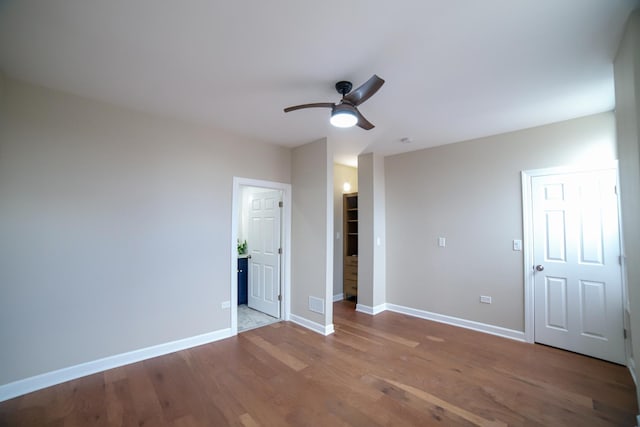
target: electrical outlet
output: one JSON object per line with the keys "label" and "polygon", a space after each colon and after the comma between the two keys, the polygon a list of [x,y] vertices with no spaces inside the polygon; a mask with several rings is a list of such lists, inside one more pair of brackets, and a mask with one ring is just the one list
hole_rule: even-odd
{"label": "electrical outlet", "polygon": [[492,303],[492,297],[490,296],[480,296],[480,301],[481,303],[490,304]]}
{"label": "electrical outlet", "polygon": [[444,237],[439,237],[438,240],[438,246],[441,247],[446,247],[446,238]]}

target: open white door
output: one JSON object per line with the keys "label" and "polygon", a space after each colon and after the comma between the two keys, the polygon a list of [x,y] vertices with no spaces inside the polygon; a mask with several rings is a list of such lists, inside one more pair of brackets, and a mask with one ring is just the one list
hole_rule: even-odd
{"label": "open white door", "polygon": [[280,318],[280,287],[281,209],[280,205],[281,199],[281,191],[266,191],[253,193],[249,202],[249,215],[247,240],[250,257],[249,262],[248,289],[248,306],[277,318]]}
{"label": "open white door", "polygon": [[541,343],[621,364],[625,364],[625,355],[623,329],[623,302],[620,257],[620,237],[618,223],[618,209],[616,191],[616,169],[607,169],[588,172],[581,172],[531,177],[533,236],[535,341]]}

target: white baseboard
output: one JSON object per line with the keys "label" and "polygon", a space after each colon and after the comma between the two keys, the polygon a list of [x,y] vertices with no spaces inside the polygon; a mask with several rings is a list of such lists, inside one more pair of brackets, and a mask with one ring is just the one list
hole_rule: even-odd
{"label": "white baseboard", "polygon": [[[636,387],[637,389],[638,387],[638,381],[636,373],[636,367],[634,359],[632,357],[628,357],[627,362],[627,367],[634,383]],[[636,415],[636,427],[640,427],[640,415]]]}
{"label": "white baseboard", "polygon": [[51,386],[110,369],[152,358],[231,337],[231,328],[220,330],[196,336],[157,345],[88,362],[23,379],[0,386],[0,402]]}
{"label": "white baseboard", "polygon": [[627,366],[634,383],[638,388],[638,385],[636,373],[636,369],[635,362],[633,358],[629,357],[627,362]]}
{"label": "white baseboard", "polygon": [[387,303],[386,310],[434,321],[460,327],[490,334],[515,340],[525,342],[525,337],[524,332],[509,329],[501,327],[449,316],[403,306]]}
{"label": "white baseboard", "polygon": [[322,335],[326,336],[334,333],[334,325],[332,324],[325,326],[302,317],[294,314],[290,314],[290,321],[313,331]]}
{"label": "white baseboard", "polygon": [[385,303],[372,307],[361,304],[356,304],[356,311],[371,315],[376,315],[386,310],[387,308]]}
{"label": "white baseboard", "polygon": [[335,302],[340,301],[344,299],[344,294],[342,293],[337,294],[333,295],[333,302]]}

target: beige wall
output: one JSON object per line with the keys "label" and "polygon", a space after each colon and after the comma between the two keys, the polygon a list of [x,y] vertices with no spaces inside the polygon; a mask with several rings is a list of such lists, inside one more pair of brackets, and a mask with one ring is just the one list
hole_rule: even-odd
{"label": "beige wall", "polygon": [[6,79],[0,103],[0,350],[0,384],[112,355],[230,327],[230,309],[221,309],[221,302],[230,300],[230,260],[232,176],[237,176],[290,183],[291,153],[288,149],[257,143],[215,130],[119,108]]}
{"label": "beige wall", "polygon": [[[333,281],[333,294],[338,295],[343,293],[343,243],[343,184],[348,181],[351,185],[351,192],[358,192],[357,168],[355,168],[339,164],[334,164],[334,185],[333,189],[334,199],[334,230],[333,234],[334,240],[334,258]],[[338,232],[340,237],[336,237]]]}
{"label": "beige wall", "polygon": [[361,183],[358,203],[359,209],[358,284],[358,307],[360,310],[364,306],[371,309],[386,302],[386,268],[385,245],[386,241],[385,230],[385,191],[384,156],[373,153],[366,153],[358,157],[359,166],[358,171],[359,179]]}
{"label": "beige wall", "polygon": [[[524,330],[523,253],[512,251],[512,239],[522,239],[522,204],[520,171],[596,161],[610,161],[615,159],[615,123],[612,112],[536,128],[386,157],[387,302],[520,331]],[[493,305],[479,304],[480,295],[493,296]],[[445,249],[438,247],[438,236],[447,238]]]}
{"label": "beige wall", "polygon": [[630,18],[614,64],[616,93],[617,148],[619,155],[620,195],[624,249],[624,266],[630,302],[630,311],[632,347],[636,370],[640,367],[640,140],[640,12],[636,10]]}
{"label": "beige wall", "polygon": [[[333,257],[333,163],[327,140],[323,139],[292,149],[292,247],[291,314],[313,322],[324,327],[332,325]],[[309,310],[309,296],[322,299],[324,306],[324,315]]]}

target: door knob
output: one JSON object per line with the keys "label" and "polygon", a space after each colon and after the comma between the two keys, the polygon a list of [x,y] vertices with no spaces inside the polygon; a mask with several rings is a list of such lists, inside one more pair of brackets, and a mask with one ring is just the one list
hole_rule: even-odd
{"label": "door knob", "polygon": [[536,265],[535,268],[537,271],[542,271],[544,270],[544,266],[542,265]]}

